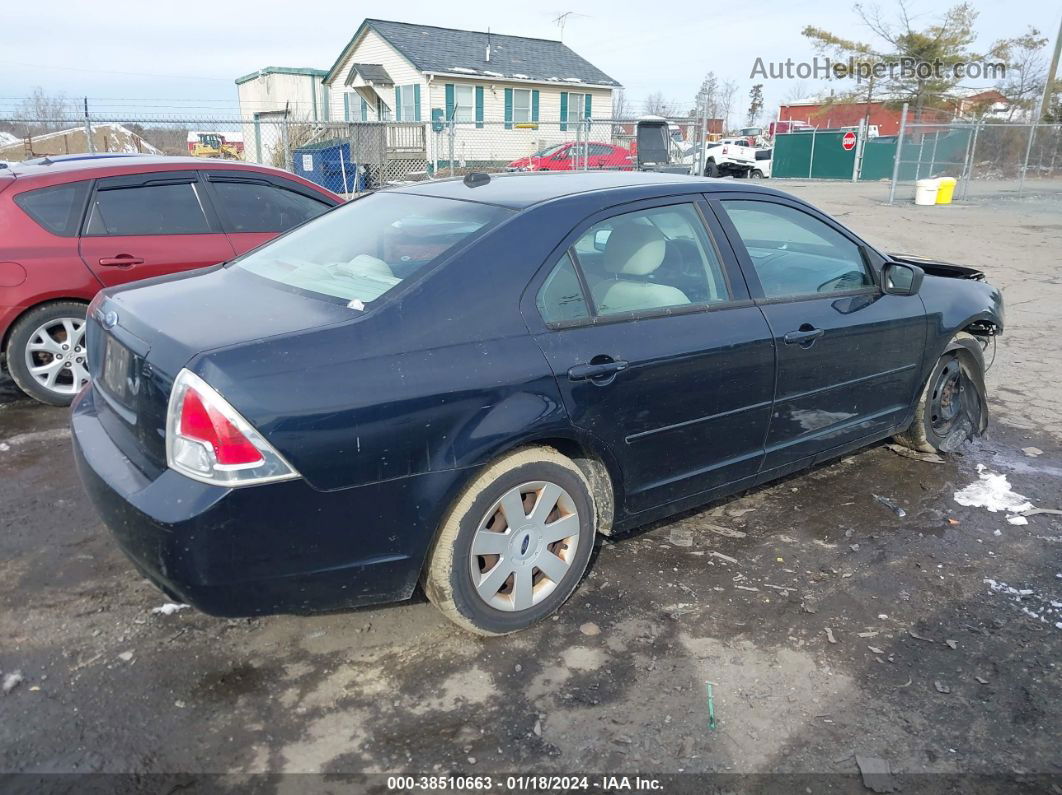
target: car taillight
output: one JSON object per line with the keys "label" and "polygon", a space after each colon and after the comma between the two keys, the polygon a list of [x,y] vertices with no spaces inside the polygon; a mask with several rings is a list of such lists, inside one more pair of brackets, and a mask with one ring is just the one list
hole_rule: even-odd
{"label": "car taillight", "polygon": [[208,384],[188,370],[182,370],[175,380],[168,407],[166,445],[168,466],[186,476],[205,482],[231,486],[250,485],[299,477],[297,473],[267,441]]}

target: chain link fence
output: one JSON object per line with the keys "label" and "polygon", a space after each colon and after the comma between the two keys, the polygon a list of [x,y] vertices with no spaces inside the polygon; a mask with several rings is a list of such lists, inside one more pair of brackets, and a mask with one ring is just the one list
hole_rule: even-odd
{"label": "chain link fence", "polygon": [[890,195],[901,199],[912,199],[918,180],[950,176],[958,181],[955,193],[956,200],[1032,195],[1062,195],[1062,125],[989,122],[972,123],[932,124],[905,124],[902,134],[897,137],[897,158]]}
{"label": "chain link fence", "polygon": [[[509,123],[498,121],[386,122],[309,121],[287,118],[281,113],[259,113],[250,118],[62,118],[50,119],[0,118],[0,161],[16,162],[45,157],[81,154],[133,154],[190,155],[209,160],[240,160],[286,169],[344,195],[390,184],[464,174],[474,171],[496,172],[542,170],[631,170],[637,167],[636,119],[572,119]],[[680,159],[693,150],[698,124],[687,118],[670,121],[674,157]]]}

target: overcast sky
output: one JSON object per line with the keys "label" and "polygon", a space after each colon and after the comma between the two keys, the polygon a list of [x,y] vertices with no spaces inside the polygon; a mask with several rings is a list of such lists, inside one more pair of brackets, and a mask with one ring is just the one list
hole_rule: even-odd
{"label": "overcast sky", "polygon": [[[749,75],[757,56],[772,61],[809,60],[815,53],[799,32],[808,23],[853,38],[872,38],[848,4],[806,0],[762,0],[758,2],[680,1],[648,3],[643,0],[552,0],[524,3],[472,0],[455,3],[408,0],[381,4],[320,0],[308,3],[273,0],[227,3],[109,1],[103,5],[85,0],[50,0],[45,3],[7,2],[0,34],[0,116],[36,86],[78,97],[88,95],[96,108],[136,107],[138,115],[171,114],[189,101],[221,113],[235,109],[235,77],[267,65],[329,67],[365,16],[443,26],[556,39],[561,33],[554,20],[561,12],[572,11],[562,37],[573,49],[624,85],[636,111],[650,92],[660,91],[687,110],[706,71],[739,83],[738,117],[748,105]],[[1031,24],[1053,39],[1058,29],[1062,2],[976,0],[981,49],[1000,37],[1019,35]],[[909,5],[919,27],[943,11],[946,3],[912,0]],[[794,90],[794,82],[767,81],[768,113]],[[879,7],[890,12],[896,3],[885,0]],[[810,80],[803,85],[812,93],[819,87]]]}

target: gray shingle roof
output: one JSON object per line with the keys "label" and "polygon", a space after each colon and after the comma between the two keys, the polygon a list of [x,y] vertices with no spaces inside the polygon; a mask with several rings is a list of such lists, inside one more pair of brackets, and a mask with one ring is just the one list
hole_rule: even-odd
{"label": "gray shingle roof", "polygon": [[327,81],[364,29],[372,28],[422,72],[460,74],[475,76],[553,82],[572,85],[585,84],[616,86],[620,84],[559,41],[489,33],[492,60],[486,61],[487,33],[373,19],[366,19],[333,67]]}
{"label": "gray shingle roof", "polygon": [[393,85],[393,81],[382,65],[378,64],[353,64],[345,81],[346,85],[351,85],[354,81],[355,75],[360,75],[366,82]]}

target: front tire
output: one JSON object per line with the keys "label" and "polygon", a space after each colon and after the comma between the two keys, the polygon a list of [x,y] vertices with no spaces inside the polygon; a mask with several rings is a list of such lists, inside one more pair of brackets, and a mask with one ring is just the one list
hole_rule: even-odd
{"label": "front tire", "polygon": [[12,327],[6,350],[7,366],[12,378],[23,392],[42,403],[55,406],[68,406],[89,378],[84,336],[87,305],[81,302],[61,301],[40,306],[24,314]]}
{"label": "front tire", "polygon": [[720,170],[718,165],[713,162],[709,162],[705,168],[705,176],[714,178],[720,176]]}
{"label": "front tire", "polygon": [[754,179],[763,179],[764,175],[762,171],[758,169],[753,169],[750,173],[750,177]]}
{"label": "front tire", "polygon": [[584,574],[592,551],[598,519],[588,480],[574,463],[551,447],[537,446],[514,451],[491,464],[466,487],[445,518],[429,558],[422,584],[428,597],[450,620],[467,630],[482,635],[500,635],[522,630],[555,612],[570,595]]}
{"label": "front tire", "polygon": [[[970,401],[979,401],[983,404],[986,396],[975,394],[979,384],[983,385],[983,361],[980,347],[975,337],[965,332],[959,332],[934,367],[916,405],[913,421],[907,430],[895,436],[895,441],[913,450],[930,453],[953,451],[966,438],[958,439],[955,435],[964,432],[963,420],[973,408],[984,411],[984,405],[975,407]],[[963,370],[972,366],[979,367],[978,378],[970,378]],[[968,351],[971,355],[964,360],[961,350]],[[975,361],[975,366],[969,363],[970,357]]]}

